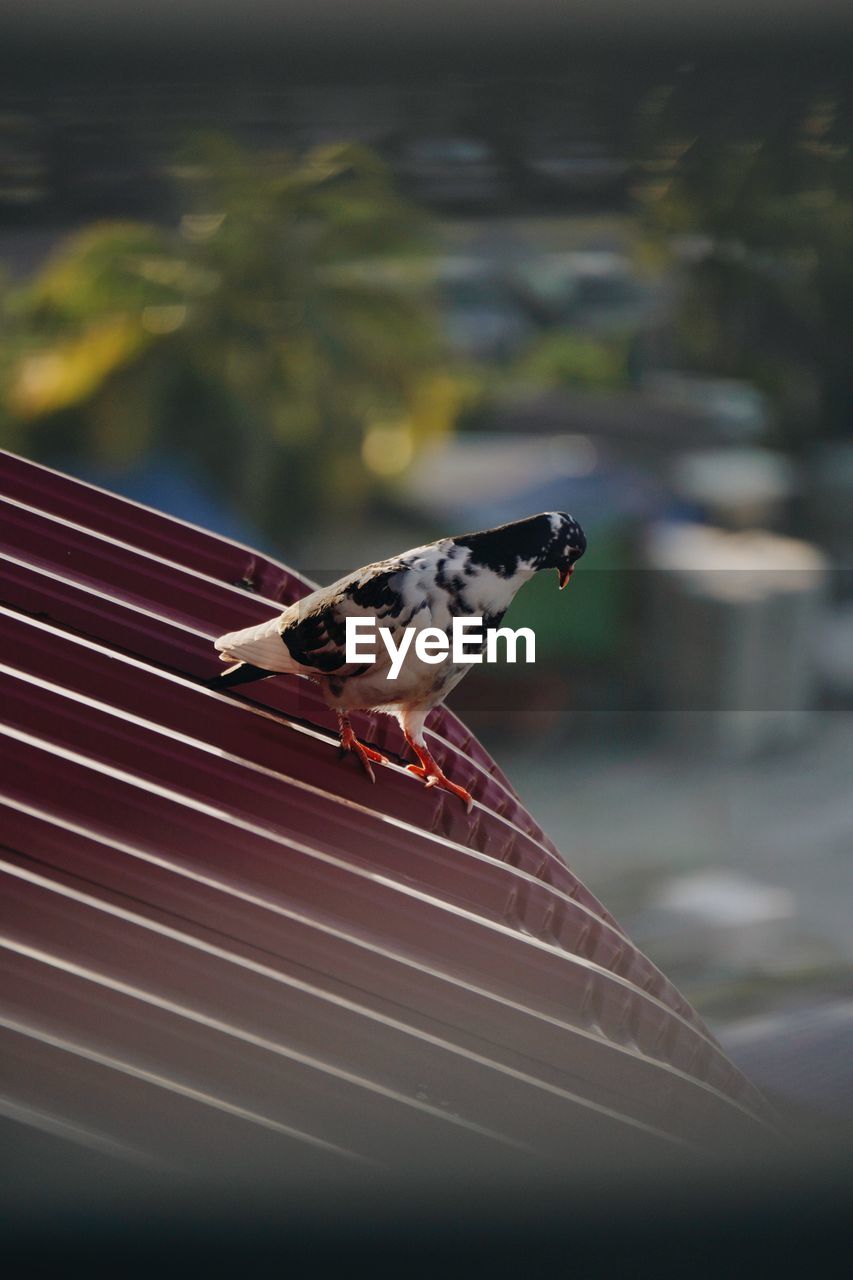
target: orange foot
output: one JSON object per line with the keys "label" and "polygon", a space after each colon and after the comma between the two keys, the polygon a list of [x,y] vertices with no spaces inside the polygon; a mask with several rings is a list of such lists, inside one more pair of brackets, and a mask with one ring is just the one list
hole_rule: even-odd
{"label": "orange foot", "polygon": [[418,743],[407,733],[405,735],[407,743],[418,757],[421,763],[408,765],[407,770],[424,780],[426,787],[437,787],[448,791],[456,795],[465,803],[467,812],[471,812],[474,803],[472,795],[464,788],[454,783],[446,776],[423,743]]}
{"label": "orange foot", "polygon": [[342,713],[338,713],[338,718],[341,737],[341,751],[352,751],[357,757],[371,781],[375,783],[375,775],[371,762],[380,763],[389,763],[388,759],[381,753],[365,745],[358,740],[347,717]]}

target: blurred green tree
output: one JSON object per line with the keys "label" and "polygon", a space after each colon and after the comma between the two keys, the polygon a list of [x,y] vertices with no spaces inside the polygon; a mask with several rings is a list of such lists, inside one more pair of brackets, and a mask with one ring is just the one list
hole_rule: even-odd
{"label": "blurred green tree", "polygon": [[396,196],[384,167],[371,152],[351,144],[320,147],[301,157],[253,155],[219,135],[199,138],[173,168],[183,212],[177,228],[124,222],[98,223],[73,234],[29,285],[7,294],[2,310],[1,427],[8,446],[46,460],[78,457],[119,468],[132,465],[153,450],[182,455],[270,536],[283,538],[335,508],[338,519],[354,516],[376,486],[405,466],[420,435],[448,428],[455,414],[455,398],[441,369],[437,330],[422,294],[397,287],[391,275],[373,267],[383,255],[418,254],[426,229],[419,213]]}
{"label": "blurred green tree", "polygon": [[630,336],[620,334],[601,337],[561,329],[538,337],[514,363],[510,376],[521,381],[544,387],[562,387],[606,392],[630,387],[632,342]]}
{"label": "blurred green tree", "polygon": [[678,88],[664,86],[649,95],[639,116],[637,201],[646,226],[659,245],[680,245],[690,264],[683,274],[679,316],[675,333],[680,361],[696,370],[748,378],[768,393],[774,404],[782,443],[796,447],[816,433],[833,436],[849,434],[853,413],[853,128],[849,103],[837,95],[792,97],[785,113],[772,121],[762,120],[760,102],[726,104],[713,113],[686,102]]}

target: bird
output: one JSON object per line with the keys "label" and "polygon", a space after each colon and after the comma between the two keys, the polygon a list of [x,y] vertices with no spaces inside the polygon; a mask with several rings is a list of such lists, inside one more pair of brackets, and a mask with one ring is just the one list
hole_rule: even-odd
{"label": "bird", "polygon": [[355,710],[387,713],[397,718],[405,741],[418,760],[407,767],[429,787],[445,790],[460,798],[470,813],[474,801],[468,790],[449,779],[432,756],[423,735],[428,713],[441,703],[469,670],[471,662],[454,662],[452,651],[436,662],[423,662],[410,642],[395,676],[389,646],[377,644],[373,661],[347,662],[347,619],[371,619],[387,632],[399,653],[403,631],[436,628],[449,637],[455,618],[482,619],[482,636],[498,626],[520,587],[541,570],[556,569],[561,591],[571,579],[577,561],[586,551],[586,538],[578,521],[563,512],[546,512],[477,532],[442,538],[363,567],[303,597],[268,622],[223,634],[213,642],[221,660],[234,664],[206,683],[220,691],[279,673],[296,673],[313,681],[338,719],[341,751],[355,754],[371,781],[375,782],[374,764],[389,764],[388,757],[357,739],[348,715]]}

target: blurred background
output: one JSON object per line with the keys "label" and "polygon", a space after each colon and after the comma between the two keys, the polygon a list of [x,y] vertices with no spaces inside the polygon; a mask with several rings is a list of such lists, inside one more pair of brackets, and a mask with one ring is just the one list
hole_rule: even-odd
{"label": "blurred background", "polygon": [[813,1134],[853,1125],[853,577],[853,107],[849,31],[835,5],[754,7],[748,20],[652,4],[645,27],[624,8],[432,6],[431,17],[387,27],[389,4],[294,6],[287,19],[262,4],[153,6],[111,24],[106,4],[10,6],[0,91],[0,445],[272,553],[320,582],[420,542],[552,509],[571,511],[587,529],[590,551],[564,597],[550,577],[523,591],[507,622],[537,629],[536,666],[478,669],[451,701],[485,743],[578,873],[705,1016],[734,1059]]}

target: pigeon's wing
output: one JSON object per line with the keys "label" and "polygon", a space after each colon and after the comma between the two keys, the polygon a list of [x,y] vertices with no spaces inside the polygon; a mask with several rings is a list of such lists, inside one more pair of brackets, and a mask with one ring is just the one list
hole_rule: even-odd
{"label": "pigeon's wing", "polygon": [[[373,618],[378,625],[388,628],[397,644],[405,626],[423,621],[422,610],[428,609],[421,564],[413,565],[405,556],[368,566],[329,586],[316,591],[289,606],[281,615],[267,622],[222,636],[214,642],[223,660],[246,662],[269,671],[345,677],[363,672],[374,664],[347,664],[346,659],[346,622],[348,618]],[[379,665],[387,656],[387,651],[377,635],[375,648]]]}
{"label": "pigeon's wing", "polygon": [[376,663],[348,664],[345,659],[347,618],[373,618],[377,625],[387,629],[397,647],[407,626],[449,625],[452,612],[446,587],[440,584],[441,568],[450,546],[447,539],[365,567],[297,601],[271,621],[220,637],[215,643],[223,660],[248,662],[265,670],[345,678],[374,668],[378,670],[389,661],[386,647],[376,635]]}
{"label": "pigeon's wing", "polygon": [[[373,618],[380,627],[387,628],[396,645],[402,632],[428,604],[418,589],[417,575],[410,565],[400,559],[371,566],[294,605],[282,619],[281,640],[297,668],[307,673],[320,673],[344,678],[365,672],[375,663],[346,663],[346,624],[348,619]],[[387,659],[387,652],[377,634],[375,646],[378,665]]]}

